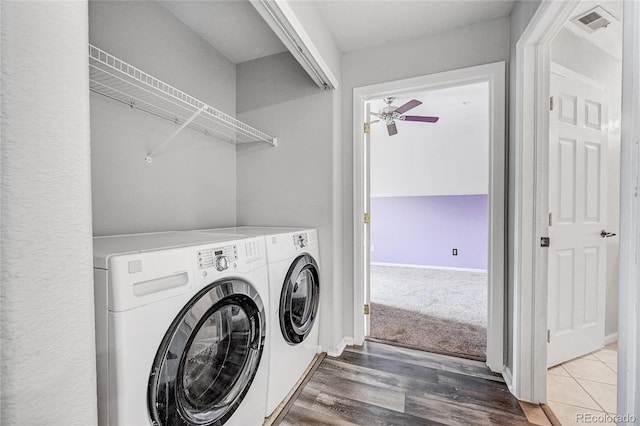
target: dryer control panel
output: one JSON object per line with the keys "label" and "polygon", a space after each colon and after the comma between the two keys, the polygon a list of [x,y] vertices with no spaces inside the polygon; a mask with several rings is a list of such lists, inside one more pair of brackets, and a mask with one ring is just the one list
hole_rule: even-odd
{"label": "dryer control panel", "polygon": [[293,237],[294,246],[298,249],[300,249],[308,247],[308,238],[307,233],[301,233],[299,234],[294,234]]}
{"label": "dryer control panel", "polygon": [[238,254],[237,247],[235,244],[226,246],[203,250],[197,252],[198,265],[199,269],[206,269],[214,266],[219,267],[219,259],[226,258],[226,262],[236,262],[238,259]]}

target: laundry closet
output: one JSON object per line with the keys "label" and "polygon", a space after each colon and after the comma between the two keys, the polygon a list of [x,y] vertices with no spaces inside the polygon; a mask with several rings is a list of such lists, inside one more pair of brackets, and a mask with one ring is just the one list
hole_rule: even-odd
{"label": "laundry closet", "polygon": [[[334,327],[331,255],[333,182],[333,117],[336,94],[317,85],[249,2],[125,2],[99,1],[89,2],[89,55],[93,229],[94,243],[99,421],[111,423],[144,422],[148,414],[154,423],[170,424],[181,419],[252,425],[273,413],[301,378],[318,351],[335,345],[320,334],[330,335]],[[133,379],[137,357],[116,357],[128,348],[139,354],[149,372],[149,391],[140,392],[143,376]],[[300,228],[231,228],[219,234],[202,231],[241,225]],[[127,315],[145,309],[145,318],[158,317],[151,323],[134,321]],[[119,298],[131,298],[131,305],[117,304]],[[226,360],[243,352],[248,358]],[[188,301],[173,305],[179,296]],[[327,256],[327,266],[318,260]],[[149,413],[139,407],[149,404]]]}
{"label": "laundry closet", "polygon": [[[335,91],[320,89],[282,44],[275,54],[235,64],[171,12],[184,7],[203,7],[198,25],[207,25],[207,14],[219,13],[210,20],[227,25],[241,25],[242,12],[251,23],[262,19],[248,2],[135,2],[91,1],[89,5],[89,43],[101,50],[270,136],[277,137],[277,148],[266,142],[234,144],[189,128],[182,130],[147,162],[145,157],[164,143],[180,126],[176,123],[94,92],[90,94],[91,124],[93,229],[96,236],[173,230],[201,229],[240,225],[285,226],[311,226],[318,229],[324,275],[329,278],[333,273],[331,250],[333,218],[333,135]],[[324,318],[331,318],[332,290],[327,279],[322,295],[321,311]],[[334,325],[322,323],[320,340],[329,343]],[[222,47],[232,43],[229,37],[215,41]],[[224,17],[234,3],[233,14]],[[250,47],[252,40],[247,36],[246,42]]]}

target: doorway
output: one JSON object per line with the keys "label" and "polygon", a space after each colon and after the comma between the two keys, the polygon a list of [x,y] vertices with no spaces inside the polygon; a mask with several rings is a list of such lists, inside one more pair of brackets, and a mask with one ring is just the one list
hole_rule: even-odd
{"label": "doorway", "polygon": [[[494,371],[503,373],[504,363],[504,255],[505,220],[504,216],[505,190],[504,182],[505,168],[505,62],[500,62],[409,79],[358,88],[354,90],[354,278],[354,344],[362,344],[370,328],[370,293],[371,225],[373,212],[369,202],[371,198],[371,150],[370,129],[377,124],[368,122],[370,102],[393,96],[413,99],[412,94],[483,83],[487,85],[489,102],[488,146],[487,237],[487,300],[486,363]],[[448,247],[452,254],[455,247]],[[378,250],[374,244],[374,253]]]}
{"label": "doorway", "polygon": [[[516,44],[515,89],[513,93],[515,119],[514,128],[515,199],[514,270],[513,362],[510,387],[518,398],[534,402],[545,402],[547,398],[547,265],[547,249],[542,246],[541,237],[548,234],[548,210],[546,204],[547,175],[546,171],[548,154],[551,42],[575,12],[578,2],[542,2],[535,11]],[[637,396],[638,366],[637,336],[640,300],[637,288],[639,267],[638,198],[638,121],[640,106],[639,76],[640,6],[637,2],[624,2],[622,85],[623,89],[620,154],[620,184],[619,285],[618,362],[620,371],[625,371],[617,377],[618,387],[617,410],[625,417],[619,421],[626,424],[640,412],[640,400]],[[515,9],[519,16],[528,13],[520,9]]]}
{"label": "doorway", "polygon": [[370,128],[369,139],[370,157],[370,291],[369,338],[485,361],[486,352],[488,293],[487,272],[488,254],[489,124],[489,83],[481,82],[385,97],[368,102]]}
{"label": "doorway", "polygon": [[[564,424],[587,412],[604,417],[616,414],[618,293],[620,159],[622,78],[622,36],[623,2],[612,1],[601,4],[593,1],[582,1],[551,42],[550,91],[552,102],[549,113],[548,188],[546,192],[549,215],[548,233],[551,243],[548,249],[547,281],[548,289],[547,396],[548,406]],[[603,20],[600,25],[593,20],[597,15]]]}

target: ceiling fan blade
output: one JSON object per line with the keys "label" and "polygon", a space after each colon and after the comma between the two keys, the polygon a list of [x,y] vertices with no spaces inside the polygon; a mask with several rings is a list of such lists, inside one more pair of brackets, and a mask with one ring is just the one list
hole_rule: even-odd
{"label": "ceiling fan blade", "polygon": [[397,128],[395,122],[391,122],[393,123],[387,125],[387,128],[389,136],[392,136],[397,134],[398,133]]}
{"label": "ceiling fan blade", "polygon": [[420,116],[405,116],[400,118],[405,121],[428,122],[433,123],[438,122],[439,118],[440,117]]}
{"label": "ceiling fan blade", "polygon": [[375,116],[379,118],[382,118],[382,114],[374,112],[371,111],[370,114]]}
{"label": "ceiling fan blade", "polygon": [[422,102],[415,99],[412,100],[399,107],[394,110],[394,112],[401,114],[422,104]]}

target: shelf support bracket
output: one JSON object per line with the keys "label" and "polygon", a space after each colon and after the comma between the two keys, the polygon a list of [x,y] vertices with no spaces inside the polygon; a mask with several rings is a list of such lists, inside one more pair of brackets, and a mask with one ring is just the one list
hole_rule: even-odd
{"label": "shelf support bracket", "polygon": [[203,110],[207,108],[207,104],[203,104],[198,110],[177,129],[163,142],[158,146],[150,152],[148,154],[145,158],[147,163],[151,163],[154,155],[160,151],[168,144],[186,127],[195,119],[201,114]]}

